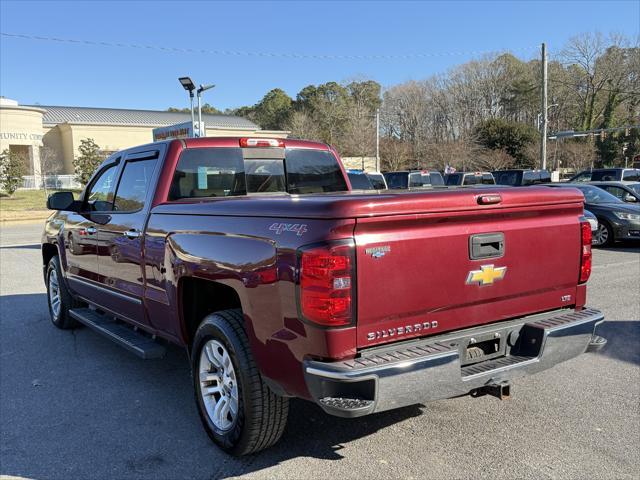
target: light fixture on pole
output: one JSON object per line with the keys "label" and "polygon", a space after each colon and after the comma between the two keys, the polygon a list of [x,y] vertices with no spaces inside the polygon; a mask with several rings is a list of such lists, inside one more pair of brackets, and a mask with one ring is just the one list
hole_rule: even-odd
{"label": "light fixture on pole", "polygon": [[202,124],[201,100],[202,94],[205,90],[206,91],[216,86],[214,84],[204,85],[201,84],[197,90],[198,114],[198,137],[204,136],[206,135],[206,131]]}
{"label": "light fixture on pole", "polygon": [[193,103],[194,93],[193,93],[196,88],[195,84],[193,82],[190,77],[179,77],[179,81],[185,90],[189,91],[190,101],[191,122],[192,124],[192,135],[195,131],[194,118],[194,107]]}

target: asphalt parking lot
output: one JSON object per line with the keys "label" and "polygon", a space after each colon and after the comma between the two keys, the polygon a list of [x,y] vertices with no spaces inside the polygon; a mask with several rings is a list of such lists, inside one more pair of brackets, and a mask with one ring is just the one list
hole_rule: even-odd
{"label": "asphalt parking lot", "polygon": [[506,478],[510,479],[583,478],[637,479],[640,465],[640,244],[595,251],[588,303],[604,312],[608,321],[599,330],[610,342],[599,354],[587,354],[542,373],[515,382],[511,400],[502,402],[492,397],[458,398],[350,420],[326,416],[315,404],[293,400],[287,429],[278,446],[254,456],[237,459],[222,454],[209,440],[200,424],[194,403],[187,357],[181,349],[171,347],[165,360],[142,361],[86,328],[71,332],[56,330],[49,322],[42,278],[39,244],[40,225],[0,226],[0,475],[42,479],[122,479],[129,478],[206,479],[230,477],[343,479],[358,478]]}

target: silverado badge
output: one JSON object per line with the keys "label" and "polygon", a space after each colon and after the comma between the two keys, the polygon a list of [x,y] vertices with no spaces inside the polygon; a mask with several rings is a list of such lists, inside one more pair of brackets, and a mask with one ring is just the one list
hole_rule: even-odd
{"label": "silverado badge", "polygon": [[494,265],[483,265],[480,270],[473,270],[468,273],[466,284],[477,284],[481,286],[488,285],[492,285],[495,281],[503,279],[506,273],[507,267],[494,267]]}

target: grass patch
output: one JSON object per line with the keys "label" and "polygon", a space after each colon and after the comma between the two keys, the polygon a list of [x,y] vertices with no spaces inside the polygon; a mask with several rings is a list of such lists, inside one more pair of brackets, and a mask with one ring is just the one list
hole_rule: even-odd
{"label": "grass patch", "polygon": [[[18,190],[11,196],[6,196],[6,193],[0,193],[0,212],[18,212],[41,211],[47,210],[46,205],[47,195],[44,190]],[[53,193],[53,190],[49,190],[48,194]],[[76,197],[78,197],[78,192],[74,192]]]}

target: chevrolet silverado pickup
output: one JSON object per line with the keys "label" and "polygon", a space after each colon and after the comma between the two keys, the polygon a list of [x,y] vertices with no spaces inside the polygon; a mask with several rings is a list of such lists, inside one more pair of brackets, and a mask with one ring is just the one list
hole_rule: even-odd
{"label": "chevrolet silverado pickup", "polygon": [[543,370],[603,345],[607,341],[594,333],[604,315],[586,306],[586,283],[591,271],[591,228],[583,216],[583,195],[576,189],[535,186],[525,189],[481,188],[354,192],[336,151],[326,144],[297,140],[242,138],[192,138],[159,142],[114,153],[98,169],[78,200],[69,192],[58,192],[48,198],[48,207],[56,211],[47,219],[42,241],[43,268],[51,321],[62,330],[84,324],[145,359],[162,357],[167,341],[186,348],[191,362],[196,405],[206,432],[223,450],[239,456],[267,448],[281,438],[287,418],[290,396],[315,401],[328,415],[356,417],[418,403],[468,394],[508,397],[512,379]]}

